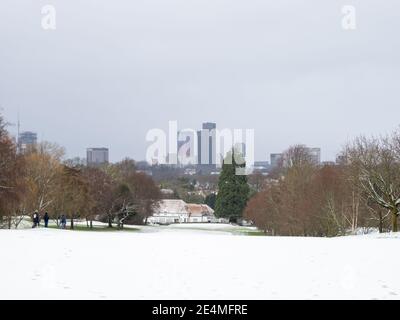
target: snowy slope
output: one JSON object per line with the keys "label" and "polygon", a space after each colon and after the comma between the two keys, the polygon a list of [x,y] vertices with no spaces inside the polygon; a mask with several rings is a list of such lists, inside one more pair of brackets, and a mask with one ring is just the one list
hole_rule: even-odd
{"label": "snowy slope", "polygon": [[258,299],[400,299],[400,255],[392,255],[399,249],[400,241],[399,236],[387,235],[356,236],[330,239],[320,238],[254,237],[186,230],[182,232],[178,228],[172,232],[87,232],[38,229],[30,230],[0,230],[1,261],[0,268],[1,280],[0,299],[22,298],[55,299]]}

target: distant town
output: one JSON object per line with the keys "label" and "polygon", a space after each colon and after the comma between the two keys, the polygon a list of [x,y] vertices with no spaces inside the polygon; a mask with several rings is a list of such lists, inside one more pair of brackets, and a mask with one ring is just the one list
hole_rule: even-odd
{"label": "distant town", "polygon": [[[216,164],[216,137],[213,132],[217,127],[216,123],[210,122],[202,123],[202,129],[197,131],[197,137],[193,137],[187,136],[185,140],[177,140],[177,154],[182,154],[182,152],[188,152],[188,150],[184,149],[184,145],[188,143],[190,139],[197,139],[197,162],[192,164],[184,164],[180,163],[176,164],[160,163],[155,160],[151,163],[143,160],[136,161],[136,165],[138,170],[142,171],[156,179],[167,176],[175,177],[184,176],[198,176],[219,175],[221,170],[221,166]],[[67,160],[70,165],[82,165],[92,167],[99,167],[110,163],[110,149],[107,147],[88,147],[86,151],[86,158],[76,157]],[[254,161],[252,172],[264,175],[267,175],[282,164],[284,160],[284,152],[267,154],[265,159],[261,159]],[[16,137],[18,149],[21,153],[28,148],[38,143],[38,137],[36,132],[30,131],[21,131]],[[308,151],[315,165],[332,165],[339,164],[341,160],[339,156],[335,161],[321,161],[321,148],[304,146]],[[246,143],[235,143],[234,148],[246,158]]]}

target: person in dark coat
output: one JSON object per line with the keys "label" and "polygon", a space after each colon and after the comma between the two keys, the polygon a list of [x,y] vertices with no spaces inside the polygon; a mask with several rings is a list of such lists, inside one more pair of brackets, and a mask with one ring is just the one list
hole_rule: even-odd
{"label": "person in dark coat", "polygon": [[48,226],[49,218],[48,212],[45,212],[45,214],[43,218],[44,220],[45,228],[49,227]]}
{"label": "person in dark coat", "polygon": [[66,216],[63,214],[61,217],[61,228],[64,229],[66,228]]}
{"label": "person in dark coat", "polygon": [[33,215],[33,224],[32,228],[36,228],[38,226],[39,222],[39,216],[38,211],[35,211]]}

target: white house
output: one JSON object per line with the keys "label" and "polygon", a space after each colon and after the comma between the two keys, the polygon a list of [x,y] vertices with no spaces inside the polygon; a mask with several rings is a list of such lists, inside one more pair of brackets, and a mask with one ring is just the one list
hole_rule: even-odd
{"label": "white house", "polygon": [[215,221],[214,210],[209,207],[208,205],[202,204],[187,204],[187,209],[189,213],[189,218],[188,222],[193,223],[202,223],[213,222]]}
{"label": "white house", "polygon": [[170,199],[165,199],[160,201],[158,208],[155,211],[152,216],[147,219],[148,224],[161,224],[184,223],[190,223],[213,222],[216,220],[214,215],[214,211],[208,205],[202,204],[188,204],[182,200]]}

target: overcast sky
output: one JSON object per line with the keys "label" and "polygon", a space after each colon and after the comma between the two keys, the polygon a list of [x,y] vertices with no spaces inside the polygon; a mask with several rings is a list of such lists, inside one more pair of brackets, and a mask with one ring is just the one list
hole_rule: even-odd
{"label": "overcast sky", "polygon": [[[144,160],[148,144],[144,138],[150,128],[167,128],[169,120],[177,120],[180,127],[200,128],[203,121],[216,121],[218,128],[250,128],[255,130],[255,151],[257,160],[265,160],[270,152],[279,152],[291,145],[298,143],[321,147],[324,161],[333,159],[344,143],[358,134],[383,134],[394,130],[400,123],[400,2],[396,0],[323,1],[319,0],[114,0],[0,0],[0,104],[8,122],[16,122],[19,109],[23,130],[37,131],[40,139],[56,142],[66,147],[68,156],[85,156],[86,147],[109,146],[111,160],[116,161],[126,156]],[[56,7],[57,29],[52,31],[41,29],[41,6],[51,4]],[[356,6],[357,30],[345,31],[342,27],[342,5]]]}

